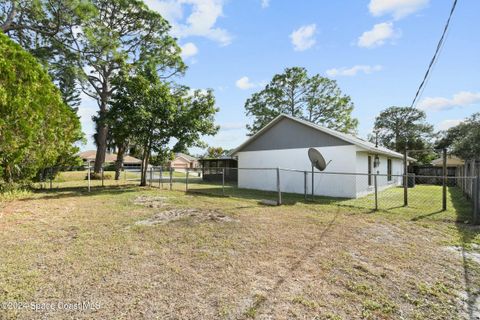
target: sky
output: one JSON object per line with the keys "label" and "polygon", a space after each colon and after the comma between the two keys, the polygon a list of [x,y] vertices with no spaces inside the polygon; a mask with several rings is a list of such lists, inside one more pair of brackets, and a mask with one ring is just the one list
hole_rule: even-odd
{"label": "sky", "polygon": [[[214,89],[218,111],[215,122],[221,127],[214,137],[203,137],[207,145],[232,149],[247,139],[245,126],[253,120],[245,116],[244,103],[253,93],[262,89],[274,76],[288,67],[297,66],[305,67],[310,75],[319,74],[336,80],[342,91],[351,97],[355,106],[353,116],[359,119],[358,136],[365,138],[371,132],[374,120],[380,111],[390,106],[409,106],[429,64],[451,8],[452,0],[342,0],[336,1],[294,0],[145,0],[146,4],[169,21],[172,26],[171,34],[177,38],[188,69],[185,75],[175,81],[195,89]],[[459,123],[463,119],[480,110],[480,18],[480,0],[459,0],[447,36],[446,42],[434,67],[428,82],[416,106],[426,112],[428,121],[438,130],[444,130]],[[97,110],[96,102],[83,96],[79,112],[88,143],[82,146],[83,150],[94,149],[91,137],[94,129],[91,117]],[[191,154],[203,154],[203,150],[192,147]]]}

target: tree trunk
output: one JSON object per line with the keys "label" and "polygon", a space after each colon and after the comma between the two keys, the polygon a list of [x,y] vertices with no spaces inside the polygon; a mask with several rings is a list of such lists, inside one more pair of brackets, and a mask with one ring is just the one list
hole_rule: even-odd
{"label": "tree trunk", "polygon": [[141,174],[141,179],[140,186],[145,186],[147,185],[146,180],[148,165],[148,163],[150,155],[150,147],[146,147],[144,153],[142,161]]}
{"label": "tree trunk", "polygon": [[121,170],[123,166],[125,150],[126,149],[124,145],[119,145],[118,147],[117,158],[115,164],[115,180],[119,180],[120,178]]}
{"label": "tree trunk", "polygon": [[100,173],[102,166],[105,161],[105,157],[107,145],[108,128],[103,122],[104,117],[107,110],[107,99],[101,99],[99,117],[99,124],[97,127],[97,148],[94,167],[94,173]]}

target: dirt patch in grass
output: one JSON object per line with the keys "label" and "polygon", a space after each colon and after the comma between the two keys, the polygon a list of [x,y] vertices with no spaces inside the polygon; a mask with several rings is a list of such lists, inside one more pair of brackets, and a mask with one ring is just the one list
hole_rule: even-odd
{"label": "dirt patch in grass", "polygon": [[160,208],[165,206],[168,204],[167,199],[166,197],[160,196],[148,196],[143,195],[136,197],[133,202],[134,204],[139,205],[140,205],[151,208]]}
{"label": "dirt patch in grass", "polygon": [[163,224],[174,221],[180,220],[186,218],[192,218],[198,222],[206,221],[227,222],[232,222],[237,221],[217,210],[205,210],[189,208],[185,208],[183,209],[173,209],[160,212],[156,213],[152,217],[148,219],[135,222],[135,225],[139,225],[150,226],[158,224]]}

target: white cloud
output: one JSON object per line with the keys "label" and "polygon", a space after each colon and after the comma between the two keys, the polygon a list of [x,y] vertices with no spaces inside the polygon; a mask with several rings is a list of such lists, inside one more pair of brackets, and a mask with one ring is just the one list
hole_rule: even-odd
{"label": "white cloud", "polygon": [[418,103],[418,108],[428,111],[439,111],[448,110],[457,107],[465,107],[474,104],[480,103],[480,92],[474,92],[462,91],[452,95],[454,96],[450,99],[443,97],[428,97],[424,99]]}
{"label": "white cloud", "polygon": [[241,89],[244,90],[246,90],[254,87],[257,86],[257,85],[251,82],[247,76],[243,76],[235,82],[236,86]]}
{"label": "white cloud", "polygon": [[375,24],[371,30],[365,32],[358,38],[357,45],[361,47],[371,48],[383,45],[386,41],[390,39],[394,39],[400,37],[400,33],[398,30],[394,30],[393,23],[391,22],[385,22],[383,23]]}
{"label": "white cloud", "polygon": [[[232,38],[228,31],[222,28],[216,27],[217,19],[223,16],[223,10],[224,0],[168,0],[164,1],[154,0],[146,0],[146,4],[152,9],[157,11],[171,23],[172,27],[172,35],[182,39],[191,36],[199,36],[208,38],[219,43],[224,46],[231,43]],[[189,14],[186,18],[185,15],[186,10]]]}
{"label": "white cloud", "polygon": [[463,121],[461,120],[445,120],[437,124],[437,130],[446,130],[452,127],[454,127],[461,123]]}
{"label": "white cloud", "polygon": [[261,6],[262,8],[266,8],[269,7],[270,1],[271,0],[261,0]]}
{"label": "white cloud", "polygon": [[290,37],[295,51],[303,51],[308,49],[312,47],[316,42],[314,38],[316,31],[316,26],[317,25],[313,24],[303,26],[296,30],[291,33]]}
{"label": "white cloud", "polygon": [[181,50],[182,50],[181,54],[183,58],[187,58],[195,56],[198,52],[198,48],[197,47],[194,43],[190,42],[188,42],[181,46]]}
{"label": "white cloud", "polygon": [[381,16],[386,14],[390,14],[397,20],[407,16],[420,10],[427,6],[430,0],[371,0],[368,7],[370,12],[373,16]]}
{"label": "white cloud", "polygon": [[358,74],[356,73],[362,72],[366,74],[368,74],[382,70],[382,66],[378,65],[373,66],[365,65],[355,65],[354,67],[348,68],[344,67],[340,68],[334,68],[327,70],[326,69],[326,74],[331,77],[342,76],[354,76]]}

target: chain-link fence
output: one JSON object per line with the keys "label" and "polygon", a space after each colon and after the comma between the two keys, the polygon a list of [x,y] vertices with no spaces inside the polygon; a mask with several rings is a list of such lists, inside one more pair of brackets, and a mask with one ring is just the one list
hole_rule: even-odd
{"label": "chain-link fence", "polygon": [[[395,211],[400,208],[407,208],[427,215],[444,211],[451,207],[459,208],[463,213],[463,218],[479,224],[480,179],[475,176],[441,176],[380,174],[308,171],[282,168],[208,168],[180,169],[156,167],[150,166],[146,173],[146,185],[160,189],[181,191],[212,196],[228,196],[251,199],[270,205],[291,204],[297,202],[318,203],[375,210]],[[65,172],[53,180],[47,180],[42,183],[43,188],[55,188],[84,187],[89,190],[102,187],[140,185],[141,170],[137,168],[127,168],[121,172],[119,179],[115,180],[115,172],[103,172],[88,179],[88,171]]]}

